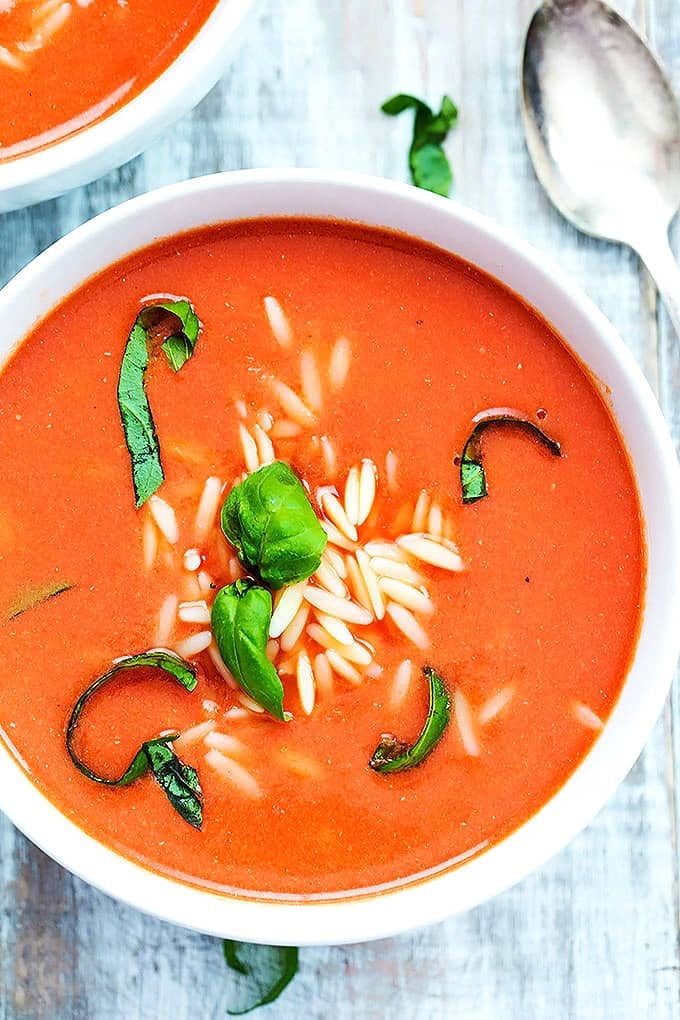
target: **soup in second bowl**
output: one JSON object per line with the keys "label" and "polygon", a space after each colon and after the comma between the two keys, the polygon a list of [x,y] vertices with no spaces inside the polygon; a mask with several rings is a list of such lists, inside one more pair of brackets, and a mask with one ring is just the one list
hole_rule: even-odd
{"label": "soup in second bowl", "polygon": [[155,80],[172,63],[200,29],[218,0],[44,0],[38,4],[28,0],[0,0],[0,162],[22,155],[69,136],[120,108]]}
{"label": "soup in second bowl", "polygon": [[403,882],[478,854],[521,825],[554,794],[587,753],[618,697],[633,653],[640,617],[645,561],[638,497],[629,461],[601,390],[546,322],[499,282],[451,255],[396,234],[325,221],[265,220],[202,229],[144,248],[87,282],[37,326],[0,375],[3,448],[0,463],[1,733],[37,786],[70,818],[105,844],[157,871],[212,888],[278,896],[342,894]]}

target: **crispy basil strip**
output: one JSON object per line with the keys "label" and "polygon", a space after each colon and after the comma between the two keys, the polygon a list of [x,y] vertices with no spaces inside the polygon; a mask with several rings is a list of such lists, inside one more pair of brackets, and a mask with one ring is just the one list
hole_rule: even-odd
{"label": "crispy basil strip", "polygon": [[475,426],[464,447],[460,463],[460,478],[463,504],[467,504],[475,502],[487,496],[488,492],[485,470],[482,461],[482,437],[489,428],[506,427],[510,426],[522,429],[544,446],[554,456],[561,457],[561,445],[521,412],[510,409],[495,408],[480,413],[475,418]]}
{"label": "crispy basil strip", "polygon": [[247,571],[259,577],[265,585],[275,589],[307,579],[318,569],[327,539],[301,482],[289,466],[284,462],[276,461],[257,470],[232,489],[222,508],[221,525],[225,537],[235,547],[239,559]]}
{"label": "crispy basil strip", "polygon": [[202,791],[196,770],[179,759],[170,745],[180,735],[176,733],[154,738],[144,742],[122,775],[114,780],[98,774],[78,756],[73,745],[80,716],[85,705],[102,687],[125,671],[146,668],[158,669],[189,691],[194,691],[197,682],[195,669],[183,660],[166,652],[145,652],[119,661],[108,671],[93,682],[80,697],[73,708],[67,727],[66,744],[69,755],[76,768],[90,780],[111,787],[127,786],[150,771],[165,793],[173,807],[183,819],[199,830],[202,824]]}
{"label": "crispy basil strip", "polygon": [[390,773],[402,771],[420,764],[436,747],[448,725],[451,712],[451,705],[449,693],[442,677],[432,667],[424,666],[423,673],[429,684],[429,707],[426,720],[420,735],[411,747],[391,734],[383,734],[369,763],[373,770],[383,773]]}
{"label": "crispy basil strip", "polygon": [[276,670],[267,657],[266,650],[272,613],[272,596],[268,590],[249,579],[240,579],[218,591],[213,603],[211,614],[212,631],[221,656],[235,679],[246,693],[274,716],[284,722],[291,718],[283,709],[283,686]]}
{"label": "crispy basil strip", "polygon": [[10,621],[50,599],[73,588],[73,583],[66,581],[61,581],[28,587],[19,594],[7,612],[6,621]]}
{"label": "crispy basil strip", "polygon": [[397,94],[382,104],[381,111],[388,115],[396,116],[408,109],[415,110],[412,139],[409,151],[409,166],[413,185],[446,197],[449,195],[453,179],[451,167],[441,144],[457,121],[458,109],[447,94],[443,96],[440,109],[437,114],[423,101],[409,94]]}
{"label": "crispy basil strip", "polygon": [[158,439],[145,387],[145,376],[149,360],[149,334],[167,321],[170,333],[162,343],[162,349],[173,371],[177,372],[193,353],[200,329],[200,323],[190,303],[185,300],[175,302],[161,303],[147,306],[141,310],[130,331],[121,362],[117,391],[119,411],[126,443],[130,457],[136,504],[137,509],[157,490],[164,478]]}
{"label": "crispy basil strip", "polygon": [[[276,947],[237,942],[232,940],[223,940],[224,958],[227,966],[238,974],[255,979],[260,997],[253,1003],[242,1009],[236,1010],[228,1009],[227,1014],[234,1016],[244,1015],[258,1008],[274,1002],[282,993],[298,972],[299,966],[299,951],[297,947]],[[244,952],[248,957],[247,962],[243,958]]]}

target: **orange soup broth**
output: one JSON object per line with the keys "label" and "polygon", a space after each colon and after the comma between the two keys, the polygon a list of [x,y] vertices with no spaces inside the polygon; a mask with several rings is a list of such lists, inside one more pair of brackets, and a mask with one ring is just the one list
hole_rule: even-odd
{"label": "orange soup broth", "polygon": [[[638,499],[629,461],[599,388],[541,318],[505,287],[462,261],[392,234],[333,224],[267,221],[199,231],[136,253],[90,281],[55,310],[29,337],[0,377],[3,453],[0,462],[0,580],[8,602],[28,584],[64,578],[76,587],[0,626],[0,723],[40,789],[83,829],[132,859],[198,884],[270,894],[328,894],[394,883],[478,852],[517,828],[560,788],[597,737],[573,711],[578,701],[606,720],[618,696],[632,655],[640,614],[645,560]],[[276,448],[310,486],[343,482],[350,465],[371,456],[379,469],[378,498],[359,539],[394,536],[422,488],[437,498],[453,524],[465,571],[456,574],[421,566],[436,612],[419,618],[431,641],[425,653],[411,646],[388,619],[362,629],[383,672],[356,685],[336,676],[308,718],[301,710],[294,677],[284,676],[285,704],[295,719],[286,725],[257,714],[225,721],[222,713],[238,701],[205,654],[199,656],[199,685],[192,695],[158,675],[121,680],[91,702],[83,716],[78,751],[103,771],[122,772],[142,740],[167,729],[183,730],[207,718],[204,699],[218,703],[219,730],[237,737],[245,747],[236,757],[258,782],[262,796],[248,797],[206,765],[201,741],[181,753],[199,771],[206,802],[202,832],[182,822],[150,777],[114,791],[97,786],[76,772],[65,751],[65,725],[77,696],[118,657],[155,646],[160,606],[170,592],[182,597],[187,576],[165,552],[148,572],[142,561],[142,511],[136,511],[116,399],[116,383],[125,339],[144,298],[158,294],[190,297],[204,325],[194,356],[177,375],[156,355],[146,380],[167,476],[160,493],[177,511],[180,551],[195,544],[191,527],[204,481],[211,474],[230,482],[244,469],[235,401],[244,400],[249,418],[265,407],[277,415],[268,379],[272,374],[298,388],[300,351],[311,347],[323,369],[340,334],[349,338],[353,357],[343,390],[326,396],[315,428]],[[454,716],[440,744],[421,766],[395,775],[376,775],[367,764],[382,732],[414,740],[426,716],[428,692],[419,667],[430,662],[469,702],[480,754],[467,754]],[[454,458],[460,454],[476,412],[497,405],[548,411],[542,426],[562,443],[563,457],[552,457],[519,430],[489,431],[483,447],[491,495],[475,505],[463,506]],[[277,295],[292,322],[294,344],[286,351],[275,342],[261,304],[265,295]],[[408,656],[417,668],[402,703],[392,706],[395,668]],[[225,584],[229,552],[222,538],[208,552],[204,569]],[[486,700],[509,686],[514,697],[495,719],[481,726],[477,713]],[[330,479],[311,434],[330,436],[338,457],[337,475]],[[384,464],[389,450],[397,456],[397,492],[387,492]],[[178,623],[174,640],[201,629]]]}
{"label": "orange soup broth", "polygon": [[0,3],[0,162],[40,148],[76,132],[120,108],[153,82],[178,56],[202,26],[216,5],[216,0],[96,0],[83,7],[74,0],[67,3],[31,3],[26,0],[6,0]]}

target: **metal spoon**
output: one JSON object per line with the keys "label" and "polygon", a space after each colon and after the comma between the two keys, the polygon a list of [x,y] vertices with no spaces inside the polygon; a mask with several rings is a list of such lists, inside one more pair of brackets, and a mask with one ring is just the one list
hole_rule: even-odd
{"label": "metal spoon", "polygon": [[538,177],[555,206],[579,229],[594,236],[627,243],[640,254],[655,282],[680,337],[680,270],[668,243],[668,227],[680,204],[680,109],[669,82],[644,41],[623,18],[600,0],[546,0],[533,16],[526,38],[522,71],[522,111],[528,148]]}

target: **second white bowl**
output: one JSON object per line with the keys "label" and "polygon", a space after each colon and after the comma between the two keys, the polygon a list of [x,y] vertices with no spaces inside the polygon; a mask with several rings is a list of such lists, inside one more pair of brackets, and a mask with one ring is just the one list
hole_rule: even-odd
{"label": "second white bowl", "polygon": [[0,214],[55,197],[70,189],[87,183],[138,155],[167,127],[195,106],[215,84],[225,69],[237,29],[253,0],[217,0],[216,6],[201,29],[164,72],[140,93],[113,113],[72,135],[38,150],[0,164]]}

